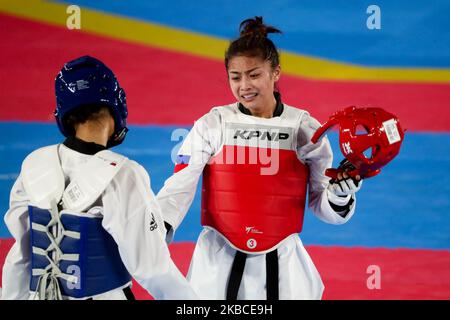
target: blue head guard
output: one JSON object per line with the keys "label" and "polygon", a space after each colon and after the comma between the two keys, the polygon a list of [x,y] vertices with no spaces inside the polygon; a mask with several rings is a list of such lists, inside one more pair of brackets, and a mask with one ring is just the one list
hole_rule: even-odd
{"label": "blue head guard", "polygon": [[113,72],[103,63],[97,59],[89,56],[84,56],[66,63],[55,79],[56,109],[54,113],[58,127],[64,136],[70,135],[73,129],[65,122],[65,118],[68,114],[76,109],[91,105],[104,105],[108,107],[115,120],[115,130],[108,142],[108,148],[122,143],[128,130],[126,126],[127,111],[126,96],[124,91],[120,86]]}

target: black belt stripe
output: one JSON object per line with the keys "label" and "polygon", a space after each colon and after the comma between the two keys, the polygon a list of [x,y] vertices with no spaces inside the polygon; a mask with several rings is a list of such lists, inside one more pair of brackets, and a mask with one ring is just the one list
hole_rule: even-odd
{"label": "black belt stripe", "polygon": [[226,300],[237,300],[237,297],[244,270],[247,254],[240,251],[236,251],[236,252],[232,266],[230,275],[227,287]]}
{"label": "black belt stripe", "polygon": [[[279,300],[279,275],[278,256],[278,252],[279,251],[275,250],[266,254],[266,284],[267,300]],[[231,270],[227,287],[226,296],[226,300],[237,300],[238,293],[242,278],[246,262],[247,254],[240,251],[236,251]]]}
{"label": "black belt stripe", "polygon": [[279,273],[278,258],[278,254],[277,249],[266,254],[266,284],[267,300],[279,300]]}

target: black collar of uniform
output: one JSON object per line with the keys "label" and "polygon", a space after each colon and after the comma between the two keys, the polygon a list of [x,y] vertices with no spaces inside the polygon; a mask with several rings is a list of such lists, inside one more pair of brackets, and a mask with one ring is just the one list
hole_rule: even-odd
{"label": "black collar of uniform", "polygon": [[85,154],[89,155],[93,155],[100,151],[107,149],[105,146],[97,144],[93,142],[87,142],[79,139],[73,136],[70,136],[66,138],[66,139],[63,143],[65,146],[75,151]]}
{"label": "black collar of uniform", "polygon": [[[279,117],[283,113],[284,107],[282,102],[281,101],[281,94],[278,92],[274,92],[274,96],[276,100],[276,107],[273,114],[273,117]],[[252,115],[249,109],[245,108],[240,102],[239,104],[239,110],[243,113],[247,115]]]}

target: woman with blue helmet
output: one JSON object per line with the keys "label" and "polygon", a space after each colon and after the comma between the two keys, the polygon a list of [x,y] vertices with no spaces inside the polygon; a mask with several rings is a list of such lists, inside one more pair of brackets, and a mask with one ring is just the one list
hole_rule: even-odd
{"label": "woman with blue helmet", "polygon": [[140,164],[108,149],[123,142],[128,130],[126,126],[127,110],[125,92],[120,86],[113,72],[102,62],[88,55],[66,63],[57,76],[55,82],[56,103],[55,118],[61,132],[66,138],[63,143],[37,149],[27,156],[22,165],[21,172],[11,191],[10,207],[5,216],[5,222],[16,242],[7,255],[3,270],[3,286],[2,299],[134,299],[130,289],[132,277],[156,299],[191,299],[197,297],[171,259],[165,240],[165,229],[160,210],[150,186],[150,176]]}

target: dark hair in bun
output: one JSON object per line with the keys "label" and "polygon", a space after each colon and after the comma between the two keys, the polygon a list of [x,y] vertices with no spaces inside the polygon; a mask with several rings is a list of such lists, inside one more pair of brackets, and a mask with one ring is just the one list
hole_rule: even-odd
{"label": "dark hair in bun", "polygon": [[269,33],[281,33],[281,31],[271,26],[266,26],[263,22],[263,18],[256,16],[256,17],[242,21],[239,28],[240,34],[239,38],[231,42],[225,54],[225,66],[227,70],[230,59],[236,56],[260,57],[265,61],[269,61],[273,69],[279,65],[279,54],[273,42],[267,37]]}

